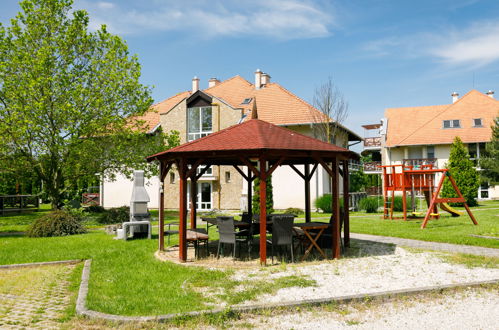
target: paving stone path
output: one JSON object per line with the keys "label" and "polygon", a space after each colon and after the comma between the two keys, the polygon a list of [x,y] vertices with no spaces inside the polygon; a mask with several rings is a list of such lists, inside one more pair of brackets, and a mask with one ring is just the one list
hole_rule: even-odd
{"label": "paving stone path", "polygon": [[460,253],[492,257],[499,257],[499,249],[482,247],[475,246],[463,245],[444,243],[432,242],[409,239],[373,235],[353,233],[350,233],[351,238],[392,244],[428,250],[444,251],[454,253]]}
{"label": "paving stone path", "polygon": [[68,293],[69,278],[75,265],[53,265],[49,266],[27,267],[5,269],[0,269],[0,329],[55,329],[60,327],[59,319],[63,316],[64,311],[68,306],[70,302],[70,297]]}

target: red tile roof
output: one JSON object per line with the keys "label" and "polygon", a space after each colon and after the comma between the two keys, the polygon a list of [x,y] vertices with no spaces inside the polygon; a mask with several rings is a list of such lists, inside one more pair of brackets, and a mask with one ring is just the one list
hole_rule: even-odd
{"label": "red tile roof", "polygon": [[[385,112],[385,116],[388,120],[387,136],[386,143],[386,147],[417,145],[451,144],[456,136],[460,136],[464,143],[468,143],[485,142],[490,141],[492,132],[490,128],[494,120],[499,114],[499,101],[492,98],[476,90],[472,90],[453,104],[432,106],[400,108],[388,108]],[[461,128],[457,128],[443,129],[443,121],[459,119],[461,122]],[[482,127],[472,127],[474,118],[482,118]]]}
{"label": "red tile roof", "polygon": [[148,157],[148,160],[152,160],[159,156],[180,153],[184,153],[209,151],[272,150],[332,152],[348,154],[354,157],[354,153],[348,150],[329,143],[327,143],[282,127],[277,126],[258,119],[253,119],[240,124],[232,126],[204,137],[157,154]]}

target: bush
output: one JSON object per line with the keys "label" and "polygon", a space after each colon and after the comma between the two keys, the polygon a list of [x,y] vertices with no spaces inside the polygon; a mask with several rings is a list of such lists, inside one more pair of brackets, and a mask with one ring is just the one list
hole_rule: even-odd
{"label": "bush", "polygon": [[103,206],[97,205],[91,205],[89,206],[84,208],[85,211],[91,213],[104,213],[106,211]]}
{"label": "bush", "polygon": [[[325,194],[315,200],[314,204],[316,208],[322,210],[323,213],[332,213],[331,205],[332,199],[332,195],[330,194]],[[343,198],[340,197],[339,200],[341,210],[343,207]]]}
{"label": "bush", "polygon": [[290,214],[299,215],[304,213],[304,210],[299,208],[295,208],[289,207],[291,208],[287,208],[284,212],[286,214]]}
{"label": "bush", "polygon": [[130,220],[130,208],[127,206],[121,206],[123,207],[112,208],[107,210],[103,213],[97,218],[97,222],[101,223],[102,224],[112,224],[126,222]]}
{"label": "bush", "polygon": [[50,213],[38,219],[28,228],[27,235],[30,237],[41,237],[64,236],[84,233],[87,231],[82,224],[80,218],[67,211],[59,210]]}
{"label": "bush", "polygon": [[368,198],[364,198],[359,201],[359,207],[362,211],[363,210],[368,213],[376,213],[378,209],[379,199],[378,197],[366,197]]}

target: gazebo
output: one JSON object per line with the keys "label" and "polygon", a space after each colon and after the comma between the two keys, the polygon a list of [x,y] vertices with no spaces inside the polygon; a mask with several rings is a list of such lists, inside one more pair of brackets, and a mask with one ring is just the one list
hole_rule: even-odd
{"label": "gazebo", "polygon": [[[186,239],[187,223],[187,180],[191,180],[190,204],[191,202],[190,222],[191,228],[196,228],[196,182],[211,165],[232,165],[248,183],[248,211],[251,212],[252,182],[255,178],[260,178],[260,264],[266,264],[266,193],[267,179],[278,166],[288,165],[304,180],[305,200],[305,216],[307,223],[311,220],[310,191],[310,181],[319,164],[323,167],[331,177],[332,207],[333,220],[332,231],[332,258],[340,258],[340,238],[339,176],[343,176],[344,212],[342,218],[344,225],[344,244],[349,247],[349,208],[348,159],[358,159],[357,154],[351,151],[258,119],[252,119],[243,123],[232,126],[196,140],[148,157],[149,162],[160,161],[160,180],[161,184],[159,218],[159,250],[164,251],[164,210],[164,196],[163,183],[167,174],[175,164],[179,174],[179,261],[187,261],[187,243]],[[303,174],[295,165],[304,165]],[[239,166],[247,166],[246,173]],[[204,166],[201,171],[196,171],[200,165]]]}

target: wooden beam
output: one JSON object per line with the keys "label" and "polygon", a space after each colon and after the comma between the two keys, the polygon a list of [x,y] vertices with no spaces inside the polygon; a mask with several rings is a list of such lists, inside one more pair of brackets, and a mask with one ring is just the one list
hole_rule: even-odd
{"label": "wooden beam", "polygon": [[197,195],[197,179],[196,181],[195,176],[191,177],[190,192],[190,226],[191,230],[196,228],[197,207],[196,209]]}
{"label": "wooden beam", "polygon": [[243,157],[239,157],[239,158],[246,166],[250,168],[253,173],[258,177],[260,174],[257,168],[254,167],[252,163],[245,158]]}
{"label": "wooden beam", "polygon": [[247,183],[248,184],[247,191],[247,200],[248,210],[248,214],[252,222],[252,194],[253,190],[252,183],[255,177],[253,176],[250,168],[246,168],[248,172],[246,177],[248,178]]}
{"label": "wooden beam", "polygon": [[[444,173],[447,175],[454,189],[460,198],[465,200],[459,189],[455,181],[449,172]],[[467,201],[464,201],[464,206],[468,214],[475,225],[478,225],[478,223],[474,216],[473,215],[466,202]]]}
{"label": "wooden beam", "polygon": [[332,189],[332,214],[333,218],[332,231],[332,257],[337,259],[340,258],[341,251],[340,250],[340,241],[341,237],[340,228],[340,220],[339,197],[339,189],[338,180],[339,178],[338,161],[336,158],[332,160],[332,170],[328,169],[334,174],[331,176],[332,180],[331,191]]}
{"label": "wooden beam", "polygon": [[289,164],[289,165],[301,178],[305,180],[306,178],[306,176],[299,171],[293,164]]}
{"label": "wooden beam", "polygon": [[305,172],[303,178],[304,178],[305,198],[305,218],[306,222],[311,222],[311,214],[310,193],[310,167],[309,163],[304,165]]}
{"label": "wooden beam", "polygon": [[344,244],[345,248],[350,246],[350,241],[349,218],[349,175],[348,160],[343,160],[343,170],[344,174],[343,179],[343,190],[344,212]]}
{"label": "wooden beam", "polygon": [[249,177],[251,174],[252,173],[248,173],[249,176],[246,175],[239,167],[240,166],[234,165],[233,166],[246,181],[249,181]]}
{"label": "wooden beam", "polygon": [[164,181],[166,176],[170,170],[172,166],[172,163],[167,163],[169,164],[160,164],[160,182],[162,182]]}
{"label": "wooden beam", "polygon": [[195,179],[196,181],[199,180],[200,177],[205,174],[207,170],[211,168],[211,164],[208,163],[200,172],[200,173],[195,176]]}
{"label": "wooden beam", "polygon": [[266,178],[267,180],[266,169],[266,158],[262,155],[259,160],[260,168],[260,185],[259,189],[260,199],[260,265],[266,265],[267,253],[266,249],[267,245],[266,238],[266,199],[267,195],[266,194],[267,185]]}
{"label": "wooden beam", "polygon": [[194,163],[188,171],[186,175],[187,178],[192,178],[196,173],[198,166],[201,165],[204,160],[205,159],[200,158]]}
{"label": "wooden beam", "polygon": [[[315,160],[325,169],[328,174],[332,177],[336,174],[333,173],[334,169],[334,165],[332,171],[331,169],[325,161],[320,157],[314,157]],[[335,159],[334,160],[337,164],[337,160]]]}
{"label": "wooden beam", "polygon": [[[166,175],[164,172],[167,169],[160,162],[160,171],[159,178],[160,176],[159,193],[159,220],[158,229],[159,247],[159,251],[164,251],[164,179]],[[169,164],[168,171],[171,166],[171,164]]]}
{"label": "wooden beam", "polygon": [[178,163],[179,165],[179,223],[179,260],[184,263],[187,259],[187,246],[186,235],[187,227],[186,229],[187,207],[187,175],[187,167],[185,159],[181,158]]}
{"label": "wooden beam", "polygon": [[309,175],[309,179],[311,179],[313,176],[318,166],[318,163],[315,163],[312,169],[312,170]]}
{"label": "wooden beam", "polygon": [[281,157],[277,162],[273,164],[271,168],[267,171],[266,176],[269,177],[278,166],[284,161],[285,157]]}

